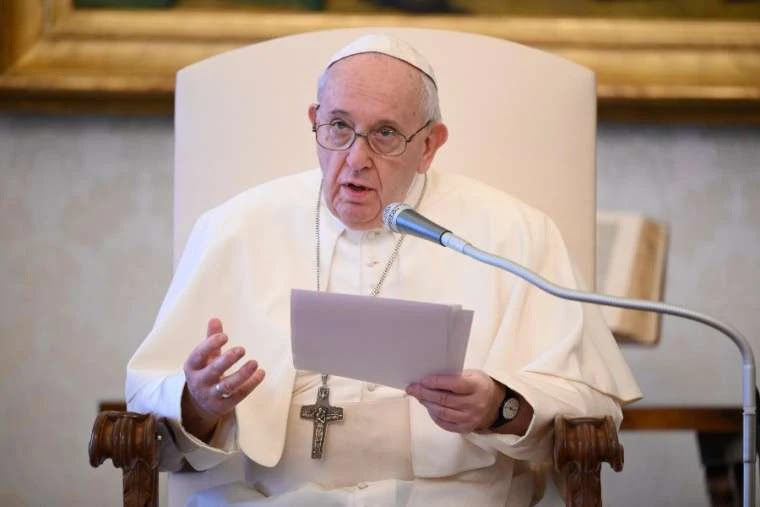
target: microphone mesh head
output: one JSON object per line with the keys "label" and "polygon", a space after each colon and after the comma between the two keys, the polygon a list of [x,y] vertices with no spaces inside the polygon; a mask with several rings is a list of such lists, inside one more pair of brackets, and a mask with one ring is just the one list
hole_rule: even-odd
{"label": "microphone mesh head", "polygon": [[407,209],[411,209],[411,206],[404,203],[391,203],[384,208],[383,215],[383,221],[385,226],[394,232],[399,232],[396,227],[396,220],[399,214],[403,211]]}

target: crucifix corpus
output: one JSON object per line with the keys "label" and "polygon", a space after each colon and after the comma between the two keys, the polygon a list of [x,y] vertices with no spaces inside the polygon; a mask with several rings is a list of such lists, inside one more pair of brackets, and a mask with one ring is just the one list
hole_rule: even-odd
{"label": "crucifix corpus", "polygon": [[306,405],[301,407],[300,417],[306,419],[314,419],[311,453],[311,459],[321,459],[322,455],[327,425],[328,422],[343,421],[343,408],[339,407],[334,407],[329,405],[329,387],[323,385],[319,387],[316,403],[311,405]]}

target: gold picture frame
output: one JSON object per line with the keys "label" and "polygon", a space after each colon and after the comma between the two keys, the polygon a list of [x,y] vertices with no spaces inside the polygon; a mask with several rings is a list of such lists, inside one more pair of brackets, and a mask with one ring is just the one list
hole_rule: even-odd
{"label": "gold picture frame", "polygon": [[0,110],[51,112],[149,113],[168,114],[173,110],[174,73],[184,66],[229,49],[279,36],[322,29],[365,26],[409,26],[474,32],[510,40],[553,52],[593,69],[597,76],[599,115],[601,120],[659,122],[706,122],[760,124],[760,21],[713,19],[646,19],[582,17],[567,18],[466,15],[410,15],[395,13],[354,13],[205,9],[114,10],[104,9],[74,9],[71,0],[6,0],[0,3]]}

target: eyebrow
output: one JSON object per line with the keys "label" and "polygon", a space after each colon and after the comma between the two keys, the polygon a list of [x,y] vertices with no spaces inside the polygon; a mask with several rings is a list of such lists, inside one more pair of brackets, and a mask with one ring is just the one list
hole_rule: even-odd
{"label": "eyebrow", "polygon": [[346,111],[341,109],[334,109],[329,111],[328,110],[328,114],[342,114],[348,116],[351,114]]}
{"label": "eyebrow", "polygon": [[[381,118],[378,120],[373,122],[373,128],[377,128],[378,125],[388,125],[400,131],[402,127],[398,121],[386,118]],[[351,118],[351,114],[347,111],[340,109],[333,109],[327,112],[328,115],[340,114]]]}

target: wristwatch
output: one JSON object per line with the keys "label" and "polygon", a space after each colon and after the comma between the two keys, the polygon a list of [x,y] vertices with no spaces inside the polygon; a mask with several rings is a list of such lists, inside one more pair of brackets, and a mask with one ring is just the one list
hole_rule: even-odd
{"label": "wristwatch", "polygon": [[497,417],[489,428],[493,430],[515,419],[520,409],[520,401],[516,392],[505,386],[505,397],[500,405]]}

